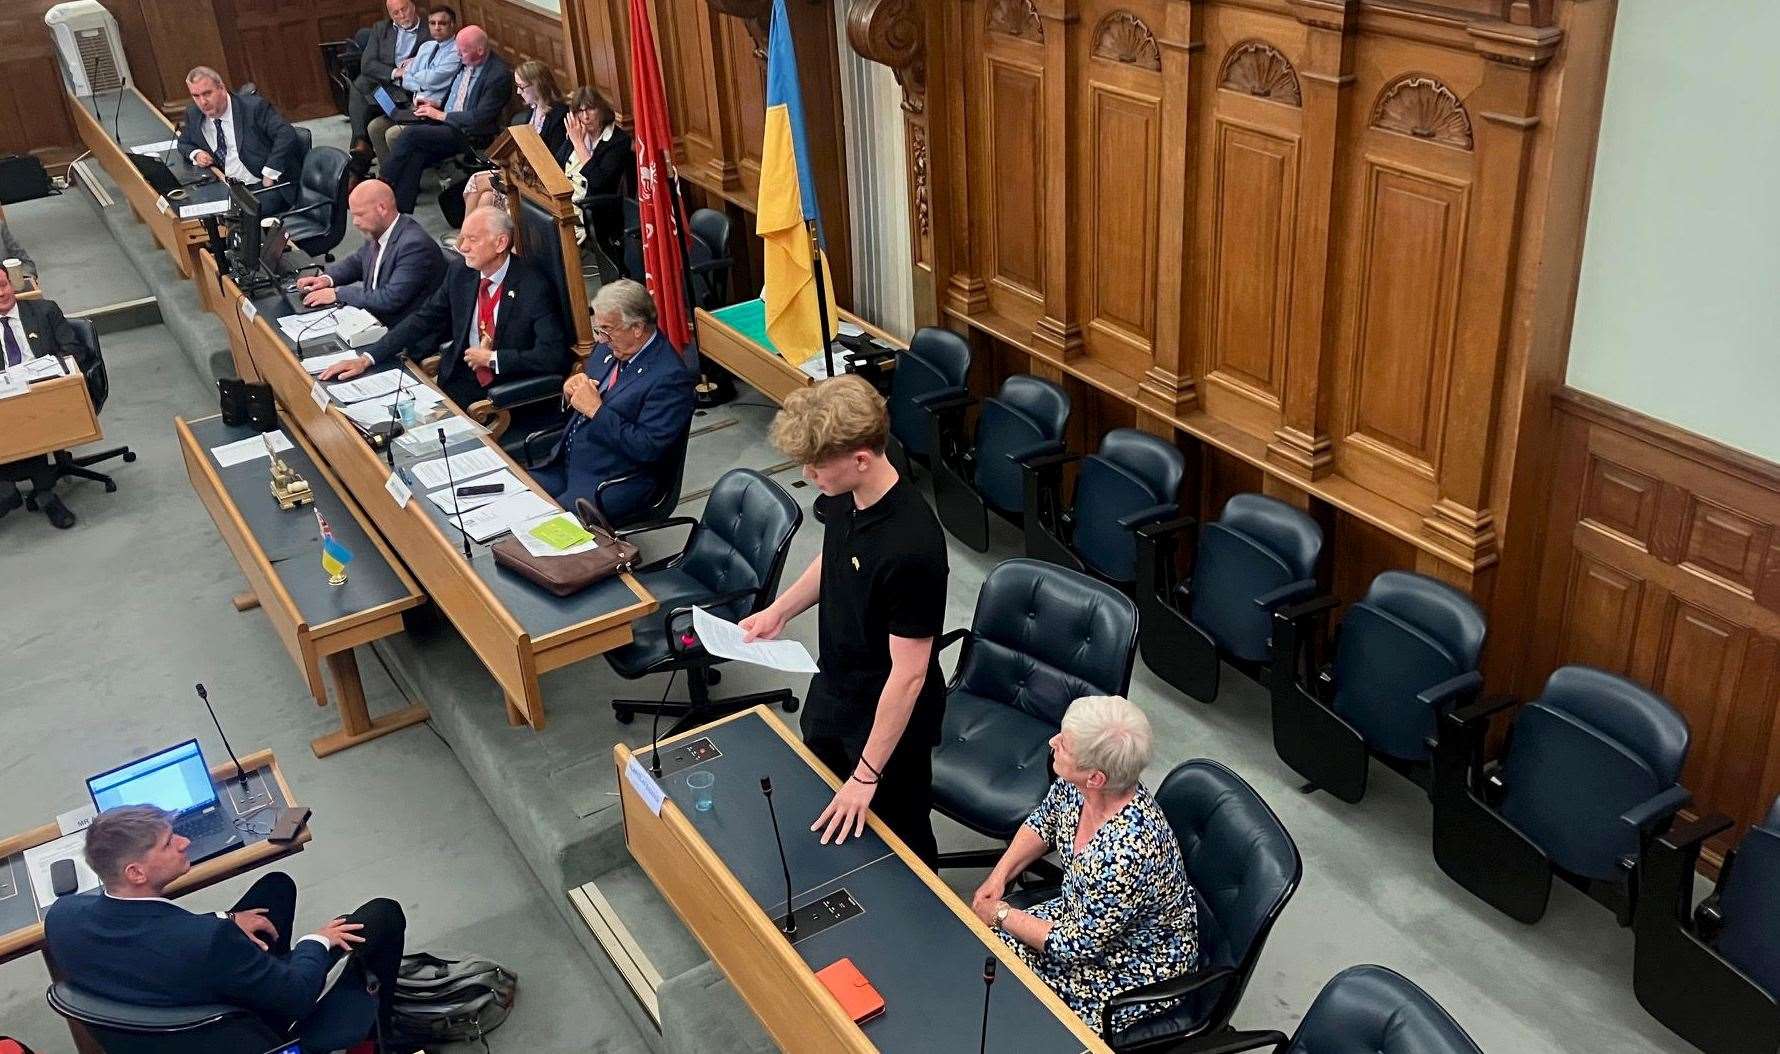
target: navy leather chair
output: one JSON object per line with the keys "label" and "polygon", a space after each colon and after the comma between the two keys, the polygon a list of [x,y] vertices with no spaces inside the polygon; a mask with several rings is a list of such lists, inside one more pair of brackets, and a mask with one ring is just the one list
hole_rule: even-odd
{"label": "navy leather chair", "polygon": [[1290,1038],[1276,1031],[1239,1033],[1208,1045],[1190,1045],[1181,1049],[1192,1054],[1229,1054],[1271,1047],[1275,1054],[1483,1054],[1480,1048],[1439,1004],[1405,977],[1378,965],[1357,965],[1340,972],[1325,985]]}
{"label": "navy leather chair", "polygon": [[916,331],[908,347],[897,355],[895,368],[891,373],[887,405],[892,443],[891,457],[901,470],[907,467],[907,454],[922,462],[928,462],[933,448],[933,426],[928,406],[941,402],[968,398],[967,380],[971,359],[969,344],[961,335],[941,327],[924,327]]}
{"label": "navy leather chair", "polygon": [[[1133,601],[1110,586],[1078,573],[1030,559],[1011,559],[994,567],[982,584],[970,629],[947,632],[937,643],[941,650],[961,641],[963,648],[948,692],[941,739],[933,753],[932,791],[935,809],[965,826],[997,840],[1009,841],[1052,784],[1048,744],[1071,701],[1086,695],[1123,695],[1128,689],[1135,653],[1137,614]],[[941,866],[991,866],[1001,856],[1001,849],[941,855]]]}
{"label": "navy leather chair", "polygon": [[1370,753],[1425,784],[1440,716],[1475,699],[1484,682],[1477,668],[1486,630],[1484,615],[1466,595],[1435,579],[1409,572],[1387,571],[1375,578],[1364,597],[1348,608],[1337,632],[1333,662],[1308,679],[1320,617],[1330,611],[1334,598],[1322,598],[1276,611],[1274,619],[1272,677],[1273,740],[1278,756],[1311,784],[1346,801],[1357,802],[1365,795]]}
{"label": "navy leather chair", "polygon": [[[1173,1049],[1184,1040],[1211,1042],[1225,1032],[1256,965],[1270,930],[1297,888],[1302,875],[1302,860],[1293,840],[1276,815],[1245,780],[1219,762],[1197,758],[1178,765],[1159,785],[1154,797],[1174,830],[1197,901],[1199,960],[1194,972],[1117,994],[1110,999],[1101,1027],[1110,1044],[1119,1051]],[[1119,1008],[1177,998],[1182,1002],[1167,1012],[1143,1019],[1121,1033],[1105,1033],[1113,1013]]]}
{"label": "navy leather chair", "polygon": [[682,669],[688,673],[689,702],[614,698],[612,706],[617,720],[627,724],[638,713],[677,717],[676,732],[755,705],[778,705],[793,713],[800,703],[788,688],[712,701],[708,687],[718,679],[713,666],[722,661],[705,652],[690,633],[691,608],[696,605],[733,622],[764,608],[776,597],[789,546],[802,521],[802,510],[781,486],[754,470],[737,468],[726,472],[712,489],[701,518],[675,517],[617,533],[627,539],[668,527],[692,527],[681,553],[639,567],[634,575],[658,601],[659,612],[633,624],[632,642],[605,654],[612,669],[628,680]]}
{"label": "navy leather chair", "polygon": [[[107,494],[117,491],[116,481],[109,475],[95,470],[92,466],[120,457],[126,464],[136,462],[137,454],[126,445],[77,455],[68,450],[55,451],[52,456],[57,479],[76,478],[102,484]],[[96,412],[102,411],[109,397],[109,380],[95,326],[89,319],[69,318],[68,323],[96,366],[85,374],[88,391]],[[39,507],[34,493],[26,498],[26,504],[34,512]]]}
{"label": "navy leather chair", "polygon": [[1317,589],[1315,574],[1323,543],[1322,529],[1300,509],[1261,494],[1246,493],[1230,497],[1217,521],[1198,526],[1193,568],[1187,581],[1176,584],[1175,553],[1180,538],[1197,523],[1185,517],[1138,529],[1137,595],[1144,622],[1142,652],[1146,663],[1163,679],[1189,696],[1205,701],[1214,700],[1219,691],[1221,658],[1252,674],[1269,659],[1273,611],[1313,595]]}
{"label": "navy leather chair", "polygon": [[1520,922],[1535,923],[1545,911],[1554,872],[1613,909],[1622,925],[1629,925],[1638,892],[1638,865],[1648,841],[1662,834],[1691,796],[1678,782],[1691,739],[1686,719],[1663,699],[1616,675],[1586,666],[1565,666],[1550,675],[1539,698],[1525,706],[1516,717],[1504,758],[1493,772],[1481,760],[1489,716],[1513,704],[1513,698],[1490,700],[1447,713],[1434,755],[1433,849],[1441,869],[1472,893]]}
{"label": "navy leather chair", "polygon": [[[1136,429],[1122,428],[1109,431],[1102,439],[1098,452],[1085,456],[1061,453],[1024,462],[1025,497],[1023,520],[1027,555],[1088,572],[1127,588],[1137,580],[1137,530],[1143,526],[1179,517],[1178,495],[1185,470],[1185,456],[1172,443]],[[1061,499],[1063,465],[1079,460],[1072,505],[1065,509]]]}
{"label": "navy leather chair", "polygon": [[954,537],[977,551],[988,551],[988,510],[1017,522],[1024,508],[1024,482],[1021,462],[1060,453],[1065,449],[1064,432],[1071,408],[1069,396],[1058,385],[1031,375],[1013,375],[1005,380],[997,395],[983,400],[971,447],[964,442],[963,416],[975,399],[963,393],[926,404],[931,416],[930,458],[934,473],[935,501],[940,522]]}
{"label": "navy leather chair", "polygon": [[51,985],[45,994],[50,1007],[63,1017],[82,1024],[107,1054],[240,1054],[245,1051],[259,1052],[273,1049],[283,1040],[253,1013],[241,1008],[221,1004],[183,1007],[142,1007],[101,997],[61,980]]}
{"label": "navy leather chair", "polygon": [[347,202],[352,185],[347,154],[336,148],[324,146],[308,150],[296,179],[295,205],[279,215],[288,239],[310,256],[331,260],[333,251],[343,240],[349,216]]}
{"label": "navy leather chair", "polygon": [[1732,827],[1732,821],[1717,814],[1673,829],[1650,844],[1640,868],[1644,886],[1635,911],[1634,989],[1641,1004],[1658,1021],[1707,1054],[1773,1054],[1780,1049],[1780,801],[1776,799],[1763,822],[1751,828],[1725,857],[1715,891],[1694,909],[1693,881],[1701,845]]}

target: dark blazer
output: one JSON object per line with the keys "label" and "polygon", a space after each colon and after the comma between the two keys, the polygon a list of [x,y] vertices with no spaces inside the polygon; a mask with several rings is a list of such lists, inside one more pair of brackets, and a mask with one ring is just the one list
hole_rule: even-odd
{"label": "dark blazer", "polygon": [[463,66],[446,91],[444,104],[448,105],[455,97],[459,80],[469,76],[476,70],[474,83],[462,109],[446,112],[445,121],[472,139],[493,137],[500,129],[500,120],[511,99],[513,91],[513,76],[511,68],[491,49],[480,67]]}
{"label": "dark blazer", "polygon": [[397,54],[398,30],[387,17],[376,22],[371,28],[360,61],[360,76],[382,84],[395,84],[394,68],[397,63],[412,56],[429,37],[425,8],[419,8],[420,18],[415,30],[415,43],[406,54]]}
{"label": "dark blazer", "polygon": [[[632,196],[631,191],[635,181],[634,137],[621,126],[614,124],[612,138],[596,144],[588,164],[582,168],[588,184],[588,195],[616,195]],[[565,133],[563,141],[553,152],[559,164],[566,165],[572,155],[573,148]]]}
{"label": "dark blazer", "polygon": [[[628,363],[623,364],[609,394],[602,394],[602,407],[590,418],[571,412],[569,422],[544,467],[564,469],[566,486],[561,499],[566,506],[578,498],[592,499],[596,488],[601,482],[637,472],[641,477],[609,489],[600,500],[606,512],[615,522],[627,519],[646,504],[659,483],[679,466],[664,463],[674,444],[685,441],[695,409],[695,377],[660,330]],[[606,344],[596,346],[583,371],[596,383],[603,386],[617,361]]]}
{"label": "dark blazer", "polygon": [[[546,114],[542,128],[539,133],[541,140],[553,155],[557,155],[560,162],[566,138],[565,121],[568,110],[566,103],[558,102],[550,107]],[[535,110],[529,108],[520,111],[512,121],[511,126],[530,125]]]}
{"label": "dark blazer", "polygon": [[[299,1035],[314,1035],[323,1021],[331,1034],[339,1034],[336,1012],[350,1012],[347,993],[338,988],[317,1004],[332,958],[331,950],[316,941],[301,941],[284,957],[260,950],[232,921],[209,914],[198,914],[161,900],[124,900],[93,893],[59,898],[44,917],[47,948],[71,982],[95,994],[139,1006],[223,1004],[255,1010],[278,1032],[300,1019]],[[357,1013],[370,1006],[360,998]]]}
{"label": "dark blazer", "polygon": [[[466,340],[475,311],[480,275],[462,262],[448,265],[446,276],[434,293],[394,326],[385,337],[365,351],[380,364],[403,352],[418,360],[432,354],[447,339],[451,348],[442,355],[438,376],[439,385],[465,408],[486,394],[462,356],[472,342]],[[512,256],[492,337],[500,368],[496,379],[504,381],[540,375],[567,376],[572,360],[557,295],[548,278],[522,257]]]}
{"label": "dark blazer", "polygon": [[374,243],[368,240],[353,254],[327,267],[324,272],[335,282],[338,303],[364,308],[387,326],[405,315],[436,291],[446,273],[446,262],[440,247],[412,216],[400,215],[396,220],[387,249],[378,263],[379,285],[374,291],[366,286]]}
{"label": "dark blazer", "polygon": [[100,361],[79,340],[59,307],[53,300],[18,300],[17,305],[20,319],[26,331],[27,341],[33,353],[38,356],[59,355],[72,355],[84,374],[90,374]]}
{"label": "dark blazer", "polygon": [[[283,180],[294,182],[299,178],[306,149],[293,127],[270,102],[257,95],[247,96],[230,92],[233,129],[226,129],[229,149],[235,152],[249,172],[257,177],[263,168],[270,167],[280,172]],[[188,105],[178,143],[181,156],[188,159],[196,150],[211,151],[202,129],[209,119],[194,104]]]}

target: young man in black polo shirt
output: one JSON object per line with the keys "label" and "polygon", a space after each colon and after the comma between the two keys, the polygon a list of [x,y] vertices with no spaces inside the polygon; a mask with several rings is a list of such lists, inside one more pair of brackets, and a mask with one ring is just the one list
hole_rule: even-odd
{"label": "young man in black polo shirt", "polygon": [[792,394],[772,425],[772,440],[787,456],[802,462],[805,477],[822,491],[813,508],[824,529],[823,553],[772,605],[740,623],[749,639],[777,637],[789,619],[819,603],[819,671],[811,682],[801,721],[806,744],[845,783],[810,829],[822,831],[822,843],[863,834],[867,809],[873,809],[925,862],[936,863],[937,850],[930,820],[931,752],[939,737],[945,692],[934,645],[943,628],[948,570],[945,543],[936,517],[913,485],[901,479],[884,454],[889,425],[884,401],[865,380],[848,374]]}

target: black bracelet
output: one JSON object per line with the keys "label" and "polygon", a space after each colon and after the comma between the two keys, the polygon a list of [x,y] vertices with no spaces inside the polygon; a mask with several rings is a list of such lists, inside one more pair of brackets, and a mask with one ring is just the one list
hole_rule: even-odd
{"label": "black bracelet", "polygon": [[862,753],[858,763],[865,766],[872,774],[876,778],[881,779],[882,773],[879,769],[875,767],[866,759]]}
{"label": "black bracelet", "polygon": [[849,778],[854,781],[860,782],[863,785],[870,786],[874,786],[879,782],[876,778],[868,780],[853,774]]}

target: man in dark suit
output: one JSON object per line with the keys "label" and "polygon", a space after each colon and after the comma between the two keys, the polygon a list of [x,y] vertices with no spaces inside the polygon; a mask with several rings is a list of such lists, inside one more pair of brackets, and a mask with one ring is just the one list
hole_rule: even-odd
{"label": "man in dark suit", "polygon": [[321,274],[299,278],[297,287],[305,293],[304,304],[311,307],[339,304],[363,308],[387,326],[405,317],[436,290],[446,272],[446,263],[439,246],[412,216],[403,216],[396,210],[394,196],[387,184],[371,179],[353,189],[348,203],[353,225],[365,236],[365,243],[350,256],[326,267]]}
{"label": "man in dark suit", "polygon": [[676,465],[667,463],[670,450],[686,440],[695,406],[695,380],[676,350],[656,326],[657,310],[645,287],[627,278],[602,286],[593,300],[594,331],[599,341],[583,372],[569,377],[563,391],[573,413],[549,459],[530,470],[534,479],[566,509],[581,497],[592,501],[599,484],[623,476],[635,476],[601,494],[599,505],[613,523],[624,523],[643,510]]}
{"label": "man in dark suit", "polygon": [[[47,299],[20,301],[4,270],[0,268],[0,368],[11,370],[34,358],[45,356],[71,356],[84,374],[97,367],[97,360],[79,340],[57,304]],[[52,492],[57,478],[54,463],[48,455],[0,464],[0,518],[21,506],[24,500],[17,483],[28,479],[33,483],[35,501],[54,527],[65,529],[75,525],[76,515]]]}
{"label": "man in dark suit", "polygon": [[418,196],[421,176],[426,169],[459,153],[466,143],[481,149],[499,133],[501,118],[513,94],[513,74],[508,64],[492,51],[486,32],[473,24],[458,31],[456,42],[462,65],[442,100],[416,98],[412,113],[427,122],[405,127],[399,136],[391,136],[390,159],[382,174],[394,190],[400,211],[411,214]]}
{"label": "man in dark suit", "polygon": [[348,112],[352,136],[351,150],[357,163],[368,167],[373,153],[368,127],[369,122],[384,113],[373,97],[376,88],[384,87],[396,102],[405,101],[406,91],[400,84],[400,75],[428,37],[414,0],[386,0],[386,18],[377,22],[371,27],[360,61],[360,73],[350,86],[348,94]]}
{"label": "man in dark suit", "polygon": [[[210,67],[198,66],[187,75],[186,84],[193,102],[187,109],[178,143],[181,154],[197,167],[221,167],[228,178],[247,185],[273,186],[287,179],[293,183],[298,179],[306,149],[291,124],[263,97],[230,92],[219,73]],[[262,213],[274,213],[287,208],[292,197],[289,186],[260,196]]]}
{"label": "man in dark suit", "polygon": [[473,212],[465,221],[457,245],[466,266],[451,266],[434,293],[355,360],[335,364],[322,373],[322,380],[352,378],[405,352],[416,359],[430,355],[442,341],[451,340],[451,348],[442,355],[437,379],[440,387],[462,408],[481,400],[497,381],[544,375],[565,376],[572,362],[556,289],[528,260],[512,255],[514,231],[509,215],[489,205]]}
{"label": "man in dark suit", "polygon": [[[229,912],[195,913],[165,898],[166,885],[190,869],[185,850],[190,843],[171,829],[170,814],[154,806],[134,805],[108,809],[93,820],[86,833],[84,856],[103,884],[101,892],[60,897],[45,915],[45,936],[49,951],[71,984],[103,997],[142,1007],[223,1004],[255,1011],[280,1036],[291,1028],[305,1050],[336,1050],[361,1042],[372,1032],[374,1013],[387,1011],[402,953],[406,922],[399,904],[381,897],[292,941],[297,887],[287,875],[275,872],[259,879]],[[323,985],[334,962],[350,950],[354,958],[324,997]],[[366,992],[366,974],[382,981],[378,1004]]]}

